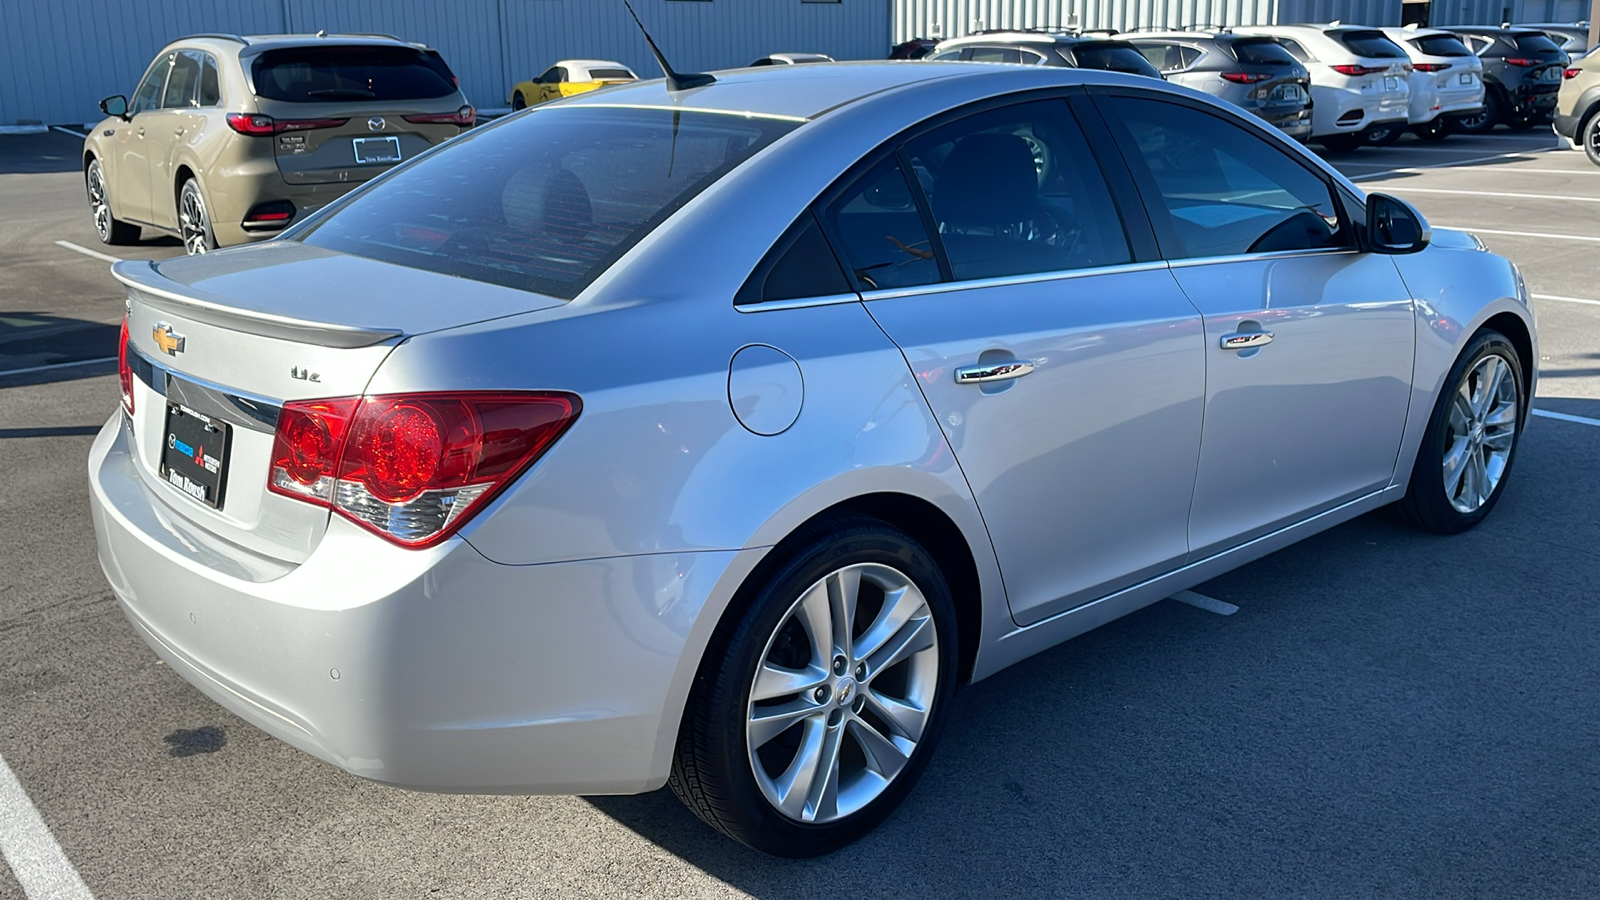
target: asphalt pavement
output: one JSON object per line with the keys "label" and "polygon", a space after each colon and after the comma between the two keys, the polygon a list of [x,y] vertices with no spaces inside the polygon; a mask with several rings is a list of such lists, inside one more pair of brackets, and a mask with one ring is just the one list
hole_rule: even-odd
{"label": "asphalt pavement", "polygon": [[[799,862],[770,859],[714,835],[664,791],[636,797],[472,797],[412,793],[365,782],[288,747],[226,713],[163,666],[123,620],[95,562],[84,463],[93,434],[118,403],[111,356],[123,298],[97,254],[153,258],[182,252],[172,240],[108,249],[94,239],[70,136],[0,137],[0,458],[7,474],[0,519],[0,753],[87,891],[97,898],[696,897],[1600,897],[1600,426],[1540,416],[1530,420],[1505,497],[1481,528],[1454,538],[1418,534],[1379,511],[1196,588],[1240,609],[1230,617],[1164,601],[962,690],[940,752],[905,806],[872,836],[830,858]],[[1600,422],[1600,170],[1549,136],[1506,133],[1333,156],[1365,189],[1391,191],[1415,203],[1435,224],[1476,228],[1491,248],[1520,264],[1535,295],[1543,358],[1536,408]],[[0,900],[25,897],[10,869],[0,865]]]}

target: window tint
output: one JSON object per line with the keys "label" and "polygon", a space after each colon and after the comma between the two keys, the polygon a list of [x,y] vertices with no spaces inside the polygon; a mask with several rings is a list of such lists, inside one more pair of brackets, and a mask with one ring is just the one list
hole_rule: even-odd
{"label": "window tint", "polygon": [[1353,53],[1360,57],[1408,59],[1406,52],[1380,31],[1352,31],[1335,34],[1337,40]]}
{"label": "window tint", "polygon": [[1429,35],[1412,40],[1411,43],[1418,48],[1420,52],[1428,55],[1444,57],[1462,57],[1475,55],[1458,37],[1450,35]]}
{"label": "window tint", "polygon": [[1515,34],[1515,43],[1519,51],[1531,53],[1560,53],[1560,48],[1548,35],[1541,33]]}
{"label": "window tint", "polygon": [[1191,64],[1199,55],[1198,51],[1192,51],[1188,54],[1184,53],[1185,48],[1178,45],[1158,43],[1136,43],[1134,48],[1161,72],[1169,72],[1181,70]]}
{"label": "window tint", "polygon": [[172,62],[172,54],[167,54],[158,59],[147,72],[136,91],[128,110],[130,115],[159,107],[163,87]]}
{"label": "window tint", "polygon": [[403,166],[298,237],[307,243],[355,255],[571,299],[656,226],[710,184],[796,125],[788,121],[701,112],[554,106],[464,135],[446,149]]}
{"label": "window tint", "polygon": [[191,53],[178,53],[175,58],[165,88],[161,105],[165,108],[190,108],[193,104],[201,68],[198,60]]}
{"label": "window tint", "polygon": [[1348,229],[1341,225],[1335,200],[1327,183],[1305,166],[1242,127],[1193,108],[1156,100],[1116,97],[1109,99],[1117,124],[1125,127],[1138,154],[1130,163],[1143,162],[1159,196],[1145,198],[1155,220],[1165,213],[1171,227],[1162,244],[1168,258],[1190,258],[1276,251],[1345,247],[1350,245]]}
{"label": "window tint", "polygon": [[932,245],[910,188],[896,160],[891,158],[870,169],[826,209],[825,218],[832,231],[839,238],[845,266],[852,274],[860,290],[914,286],[939,282],[941,276]]}
{"label": "window tint", "polygon": [[1285,38],[1279,38],[1278,41],[1292,57],[1299,61],[1304,62],[1310,61],[1312,57],[1299,42]]}
{"label": "window tint", "polygon": [[1082,68],[1107,70],[1156,77],[1160,77],[1159,71],[1135,49],[1131,45],[1123,44],[1105,45],[1097,42],[1078,45],[1071,49],[1076,58],[1077,65]]}
{"label": "window tint", "polygon": [[201,67],[200,80],[197,95],[197,105],[203,107],[218,106],[221,102],[221,94],[218,69],[214,58],[208,54],[200,53],[193,53],[200,61]]}
{"label": "window tint", "polygon": [[322,102],[342,100],[395,101],[446,97],[455,91],[455,86],[423,52],[408,47],[320,46],[266,51],[253,65],[253,77],[257,94],[268,99],[293,102]]}
{"label": "window tint", "polygon": [[625,69],[609,68],[597,68],[589,70],[589,77],[594,80],[632,80],[634,77],[632,73]]}
{"label": "window tint", "polygon": [[812,213],[808,211],[780,239],[757,267],[736,298],[737,304],[831,296],[850,293],[853,289]]}
{"label": "window tint", "polygon": [[1020,53],[1016,48],[993,47],[972,47],[970,54],[967,58],[972,61],[987,62],[1017,63],[1021,61]]}
{"label": "window tint", "polygon": [[1233,45],[1234,54],[1241,63],[1255,65],[1291,66],[1295,64],[1295,59],[1284,46],[1273,40],[1255,40],[1253,41],[1236,41]]}
{"label": "window tint", "polygon": [[956,121],[910,143],[906,149],[928,201],[955,279],[962,280],[1066,270],[1131,262],[1128,244],[1097,164],[1064,101],[1041,101],[997,109]]}

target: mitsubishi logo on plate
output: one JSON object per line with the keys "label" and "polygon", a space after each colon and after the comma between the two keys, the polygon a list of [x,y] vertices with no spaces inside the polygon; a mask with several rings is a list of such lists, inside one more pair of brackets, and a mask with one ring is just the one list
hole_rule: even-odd
{"label": "mitsubishi logo on plate", "polygon": [[152,339],[159,348],[168,355],[173,356],[185,350],[186,337],[175,332],[165,323],[158,323],[152,329]]}
{"label": "mitsubishi logo on plate", "polygon": [[384,130],[386,125],[386,121],[383,117],[375,116],[368,120],[367,124],[370,131],[377,132]]}

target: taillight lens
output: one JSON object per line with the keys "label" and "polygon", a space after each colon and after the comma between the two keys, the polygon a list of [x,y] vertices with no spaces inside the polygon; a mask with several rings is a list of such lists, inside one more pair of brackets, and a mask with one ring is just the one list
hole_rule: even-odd
{"label": "taillight lens", "polygon": [[334,118],[291,120],[277,120],[267,115],[239,113],[228,113],[225,118],[229,126],[238,133],[250,136],[267,136],[290,131],[301,131],[342,126],[348,122],[348,118]]}
{"label": "taillight lens", "polygon": [[1512,65],[1520,67],[1531,67],[1539,64],[1541,61],[1530,58],[1505,58],[1505,62]]}
{"label": "taillight lens", "polygon": [[1220,77],[1230,82],[1240,84],[1252,84],[1268,80],[1273,76],[1265,73],[1223,72]]}
{"label": "taillight lens", "polygon": [[470,106],[463,106],[454,113],[409,115],[402,117],[408,122],[420,124],[453,124],[463,127],[470,127],[474,125],[476,116],[475,109]]}
{"label": "taillight lens", "polygon": [[1564,69],[1563,73],[1564,79],[1572,79],[1578,77],[1583,70],[1580,68],[1570,67]]}
{"label": "taillight lens", "polygon": [[121,327],[118,343],[118,368],[122,407],[130,417],[134,414],[133,377],[128,359],[128,348],[129,332],[127,318],[125,314]]}
{"label": "taillight lens", "polygon": [[1347,64],[1329,66],[1335,71],[1348,76],[1355,77],[1378,73],[1384,71],[1384,67],[1370,67],[1359,65]]}
{"label": "taillight lens", "polygon": [[1428,73],[1443,71],[1452,67],[1451,63],[1417,63],[1412,67],[1417,71]]}
{"label": "taillight lens", "polygon": [[273,492],[331,508],[360,525],[402,546],[417,547],[433,545],[451,534],[545,452],[577,418],[582,406],[576,395],[550,392],[510,393],[465,392],[391,395],[292,402],[285,404],[277,425],[268,488]]}

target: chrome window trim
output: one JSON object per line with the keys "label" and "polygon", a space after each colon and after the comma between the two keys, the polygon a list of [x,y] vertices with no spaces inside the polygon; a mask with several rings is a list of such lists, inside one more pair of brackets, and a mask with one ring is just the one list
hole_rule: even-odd
{"label": "chrome window trim", "polygon": [[134,374],[154,392],[172,402],[176,402],[202,414],[216,416],[233,425],[265,434],[274,434],[282,406],[281,401],[224,387],[195,377],[176,373],[133,346],[128,346],[129,364]]}
{"label": "chrome window trim", "polygon": [[1354,255],[1364,252],[1357,248],[1337,248],[1331,249],[1294,250],[1176,259],[1168,261],[1172,268],[1177,268],[1251,261],[1323,256]]}
{"label": "chrome window trim", "polygon": [[841,294],[783,300],[764,301],[733,306],[737,311],[743,313],[755,313],[771,311],[835,305],[860,302],[861,296],[853,293]]}
{"label": "chrome window trim", "polygon": [[928,294],[1035,283],[1061,281],[1093,276],[1149,271],[1168,268],[1168,262],[1163,260],[1068,270],[1063,270],[981,279],[951,281],[901,288],[892,288],[863,292],[860,299],[867,302]]}

